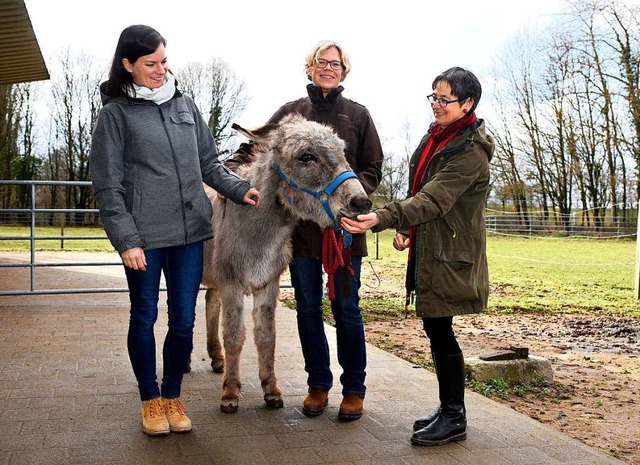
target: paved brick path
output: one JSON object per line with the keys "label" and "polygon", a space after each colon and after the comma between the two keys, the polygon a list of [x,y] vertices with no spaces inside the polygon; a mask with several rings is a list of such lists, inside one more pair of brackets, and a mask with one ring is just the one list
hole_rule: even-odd
{"label": "paved brick path", "polygon": [[[137,391],[126,350],[128,299],[125,293],[0,297],[0,465],[35,464],[252,464],[422,464],[473,465],[562,464],[583,465],[622,463],[500,404],[467,390],[469,428],[467,441],[435,448],[415,447],[409,443],[413,418],[434,407],[437,386],[434,375],[372,346],[368,346],[368,391],[363,419],[345,424],[337,422],[340,386],[334,388],[327,413],[311,420],[301,413],[301,403],[306,391],[305,376],[293,311],[283,308],[278,313],[277,371],[285,397],[285,408],[278,410],[265,409],[257,375],[256,353],[252,338],[248,336],[242,358],[243,395],[237,414],[222,414],[218,408],[222,376],[212,373],[206,359],[203,293],[199,300],[193,371],[185,376],[182,393],[195,428],[192,433],[151,439],[141,432]],[[37,270],[38,288],[126,286],[120,269],[81,268],[46,268]],[[15,289],[28,274],[13,268],[0,268],[0,289]],[[161,310],[156,332],[159,350],[166,321],[165,305],[161,294]],[[333,329],[328,327],[335,376],[338,380]],[[0,254],[0,263],[11,262],[15,255]],[[248,329],[252,327],[250,311],[245,311]],[[64,259],[74,261],[78,256],[65,254]],[[29,288],[27,280],[19,288]]]}

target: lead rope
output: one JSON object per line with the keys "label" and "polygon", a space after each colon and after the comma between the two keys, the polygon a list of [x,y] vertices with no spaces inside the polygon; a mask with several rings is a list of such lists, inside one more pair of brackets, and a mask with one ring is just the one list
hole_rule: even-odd
{"label": "lead rope", "polygon": [[335,300],[335,274],[339,267],[348,270],[351,276],[355,276],[355,272],[351,266],[351,247],[344,247],[344,237],[340,232],[340,239],[338,240],[334,231],[331,227],[326,227],[323,234],[322,262],[324,269],[328,276],[327,285],[329,300]]}

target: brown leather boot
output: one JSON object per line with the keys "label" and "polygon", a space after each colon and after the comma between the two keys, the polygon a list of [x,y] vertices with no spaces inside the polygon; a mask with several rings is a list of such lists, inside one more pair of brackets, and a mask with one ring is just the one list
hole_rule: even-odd
{"label": "brown leather boot", "polygon": [[171,432],[184,433],[192,431],[192,425],[191,421],[186,414],[186,409],[180,398],[170,398],[172,399],[162,398],[162,402],[166,416]]}
{"label": "brown leather boot", "polygon": [[338,419],[341,421],[351,421],[356,420],[362,417],[364,395],[356,394],[345,394],[339,408]]}
{"label": "brown leather boot", "polygon": [[311,389],[306,397],[303,402],[303,412],[306,416],[313,417],[321,415],[324,412],[325,408],[328,404],[328,391],[326,391],[315,389]]}
{"label": "brown leather boot", "polygon": [[153,436],[162,436],[170,434],[170,429],[161,400],[158,398],[143,401],[141,410],[143,431],[146,435]]}

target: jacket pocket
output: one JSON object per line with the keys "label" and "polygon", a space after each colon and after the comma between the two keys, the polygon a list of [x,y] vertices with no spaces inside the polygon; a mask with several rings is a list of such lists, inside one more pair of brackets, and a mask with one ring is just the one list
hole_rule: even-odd
{"label": "jacket pocket", "polygon": [[186,112],[181,112],[174,115],[171,115],[170,118],[171,121],[176,124],[182,124],[195,125],[195,122],[191,114]]}
{"label": "jacket pocket", "polygon": [[435,258],[432,280],[433,291],[446,301],[453,302],[471,301],[479,298],[473,255],[470,251],[444,250],[436,253]]}
{"label": "jacket pocket", "polygon": [[139,190],[134,188],[133,191],[133,199],[132,204],[131,213],[135,221],[136,220],[140,217],[142,207],[141,206],[142,202],[141,193]]}

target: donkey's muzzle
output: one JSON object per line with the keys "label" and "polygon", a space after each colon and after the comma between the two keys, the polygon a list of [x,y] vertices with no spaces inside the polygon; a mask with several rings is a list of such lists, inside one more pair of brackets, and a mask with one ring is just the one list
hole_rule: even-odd
{"label": "donkey's muzzle", "polygon": [[363,214],[367,213],[371,210],[372,202],[366,197],[356,197],[350,201],[350,209],[355,212],[359,214]]}
{"label": "donkey's muzzle", "polygon": [[341,210],[339,216],[342,217],[346,217],[355,220],[359,214],[364,214],[369,213],[372,207],[372,202],[366,197],[355,197],[349,202],[349,206],[348,211],[345,209]]}

